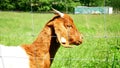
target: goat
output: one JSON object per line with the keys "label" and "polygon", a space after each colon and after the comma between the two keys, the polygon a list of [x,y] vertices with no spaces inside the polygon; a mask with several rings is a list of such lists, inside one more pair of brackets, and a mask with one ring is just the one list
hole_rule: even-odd
{"label": "goat", "polygon": [[[42,31],[40,33],[35,41],[31,44],[24,44],[20,46],[14,47],[0,46],[1,50],[0,59],[0,66],[3,66],[1,67],[0,68],[5,68],[3,67],[8,68],[50,68],[51,65],[54,59],[56,53],[60,46],[61,45],[66,48],[73,48],[72,44],[76,45],[80,45],[82,42],[82,37],[81,33],[79,33],[73,22],[72,18],[67,14],[62,13],[59,11],[55,9],[53,9],[56,15],[49,21],[47,23],[44,27]],[[13,56],[9,58],[9,55],[11,55]],[[10,64],[13,63],[13,65],[7,65]],[[7,48],[7,52],[6,50]]]}

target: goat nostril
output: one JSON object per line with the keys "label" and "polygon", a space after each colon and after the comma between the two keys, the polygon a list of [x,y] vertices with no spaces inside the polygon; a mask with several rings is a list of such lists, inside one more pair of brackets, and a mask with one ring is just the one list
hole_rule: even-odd
{"label": "goat nostril", "polygon": [[62,42],[62,44],[65,44],[65,42]]}

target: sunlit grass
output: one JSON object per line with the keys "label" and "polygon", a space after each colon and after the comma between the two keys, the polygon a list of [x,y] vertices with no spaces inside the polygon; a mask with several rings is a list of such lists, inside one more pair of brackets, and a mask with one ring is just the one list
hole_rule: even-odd
{"label": "sunlit grass", "polygon": [[[119,68],[120,66],[120,26],[120,15],[79,15],[81,14],[76,15],[70,14],[70,15],[73,19],[75,24],[78,29],[83,35],[84,37],[83,44],[77,47],[70,49],[65,48],[61,47],[58,51],[55,57],[55,59],[53,63],[51,68]],[[29,44],[33,42],[41,30],[44,26],[46,22],[50,20],[54,15],[52,14],[46,14],[34,13],[18,12],[0,12],[0,44],[9,45],[16,45],[25,44],[23,43]]]}

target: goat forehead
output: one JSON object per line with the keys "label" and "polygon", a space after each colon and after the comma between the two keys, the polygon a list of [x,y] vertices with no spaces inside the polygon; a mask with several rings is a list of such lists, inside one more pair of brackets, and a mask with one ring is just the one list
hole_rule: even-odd
{"label": "goat forehead", "polygon": [[67,15],[63,18],[70,21],[73,21],[73,19],[68,15]]}
{"label": "goat forehead", "polygon": [[64,19],[65,21],[65,23],[67,23],[71,25],[74,25],[73,20],[69,15],[65,15]]}

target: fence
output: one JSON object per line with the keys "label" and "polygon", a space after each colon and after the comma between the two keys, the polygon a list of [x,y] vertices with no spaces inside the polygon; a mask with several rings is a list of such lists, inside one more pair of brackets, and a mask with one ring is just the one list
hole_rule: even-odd
{"label": "fence", "polygon": [[[74,21],[79,31],[83,33],[84,37],[84,41],[83,44],[75,48],[69,49],[68,49],[61,47],[58,51],[56,55],[52,65],[51,68],[119,68],[120,66],[120,27],[119,28],[120,24],[119,21],[120,15],[106,15],[103,13],[107,13],[109,11],[107,10],[104,12],[102,8],[98,8],[104,15],[77,15],[78,14],[74,15],[70,14]],[[13,14],[9,12],[0,12],[1,13],[0,15],[4,14],[2,15],[4,16],[0,16],[1,21],[0,22],[2,28],[0,28],[1,32],[0,39],[0,43],[1,43],[9,45],[14,44],[20,44],[24,42],[29,42],[30,43],[37,35],[39,31],[39,29],[41,30],[47,20],[48,20],[54,15],[50,14],[46,14],[32,13],[16,13],[14,12]],[[90,9],[91,11],[87,10],[88,7],[86,7],[85,10],[84,9],[80,10],[79,11],[84,14],[84,11],[85,11],[85,14],[87,13],[91,13],[92,11],[92,9]],[[94,9],[95,11],[97,8]],[[10,15],[9,16],[9,17],[6,16]],[[77,9],[75,10],[78,11]],[[24,21],[23,19],[24,17]],[[13,23],[14,21],[14,25]],[[53,59],[52,57],[51,59]],[[41,19],[42,18],[44,19]]]}

